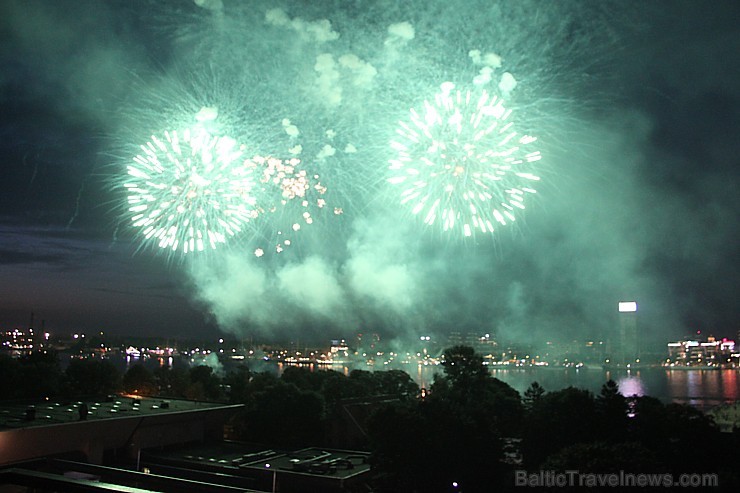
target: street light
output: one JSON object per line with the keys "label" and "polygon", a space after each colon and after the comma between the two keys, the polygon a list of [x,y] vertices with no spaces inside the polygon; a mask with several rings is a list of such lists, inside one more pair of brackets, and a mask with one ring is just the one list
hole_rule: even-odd
{"label": "street light", "polygon": [[[272,469],[273,474],[272,487],[272,493],[275,493],[276,491],[276,469]],[[270,463],[266,463],[265,466],[265,468],[269,469],[271,468],[271,464]]]}

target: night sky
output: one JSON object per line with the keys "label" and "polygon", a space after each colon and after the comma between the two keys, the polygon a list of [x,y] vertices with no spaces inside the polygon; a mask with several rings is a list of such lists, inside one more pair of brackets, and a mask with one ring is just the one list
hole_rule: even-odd
{"label": "night sky", "polygon": [[[738,329],[740,125],[740,8],[732,1],[697,2],[483,1],[359,1],[283,2],[211,0],[0,0],[0,328],[28,326],[32,312],[50,331],[106,331],[117,334],[207,337],[218,334],[323,341],[364,331],[402,338],[456,331],[491,332],[512,340],[539,342],[556,338],[610,338],[617,326],[617,301],[636,300],[640,308],[640,328],[656,342],[697,332],[734,337]],[[123,188],[127,166],[150,135],[190,123],[201,107],[218,106],[220,124],[260,154],[284,155],[293,144],[284,119],[300,128],[303,161],[319,171],[330,192],[326,199],[345,213],[318,215],[314,224],[297,233],[286,251],[255,258],[254,249],[269,244],[291,219],[280,215],[206,255],[165,255],[132,228]],[[507,98],[518,128],[537,136],[542,155],[538,195],[516,223],[469,239],[426,226],[402,208],[385,178],[398,122],[447,81],[468,88],[482,67],[468,53],[475,49],[502,57],[493,78],[510,71],[518,82]],[[321,154],[329,143],[336,152],[328,157]]]}

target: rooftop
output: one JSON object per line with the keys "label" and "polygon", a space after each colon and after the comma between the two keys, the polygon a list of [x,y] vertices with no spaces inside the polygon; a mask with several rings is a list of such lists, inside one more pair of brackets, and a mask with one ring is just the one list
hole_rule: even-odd
{"label": "rooftop", "polygon": [[121,396],[117,395],[95,400],[68,402],[49,401],[32,405],[25,403],[0,403],[0,430],[34,427],[76,422],[85,420],[89,421],[182,412],[217,408],[226,406],[225,404],[131,396]]}
{"label": "rooftop", "polygon": [[276,471],[283,473],[329,476],[339,479],[345,479],[368,471],[370,467],[368,461],[369,453],[365,452],[318,448],[307,448],[291,452],[271,449],[255,445],[236,442],[219,442],[214,444],[203,444],[177,448],[166,451],[147,451],[142,457],[142,462],[176,465],[183,467],[209,470],[213,472],[233,473],[237,471]]}
{"label": "rooftop", "polygon": [[342,492],[364,487],[370,475],[369,452],[364,452],[322,448],[307,448],[290,452],[237,442],[219,442],[215,443],[142,451],[141,465],[154,474],[182,477],[205,482],[234,486],[242,484],[258,490],[279,491],[287,493],[309,491]]}

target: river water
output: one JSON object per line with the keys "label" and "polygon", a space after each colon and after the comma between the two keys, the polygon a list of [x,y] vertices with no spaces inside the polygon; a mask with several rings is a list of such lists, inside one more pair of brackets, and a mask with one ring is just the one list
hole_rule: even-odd
{"label": "river water", "polygon": [[[491,369],[491,375],[506,383],[522,394],[535,380],[547,391],[555,391],[570,387],[582,388],[598,394],[604,384],[611,379],[617,383],[622,394],[626,396],[645,395],[657,398],[666,403],[673,402],[687,404],[706,410],[721,404],[740,400],[740,370],[733,369],[717,370],[677,370],[658,367],[635,370],[611,370],[580,368],[529,367],[512,369]],[[430,388],[435,375],[444,373],[442,366],[407,365],[398,368],[406,371],[421,387]],[[334,366],[329,368],[348,374],[352,368],[348,366]]]}
{"label": "river water", "polygon": [[[556,391],[570,386],[585,389],[597,394],[605,382],[612,379],[619,385],[620,392],[625,396],[644,395],[655,397],[666,403],[672,402],[692,405],[703,410],[722,404],[740,400],[740,369],[708,370],[680,370],[657,367],[634,370],[611,370],[584,368],[576,369],[571,368],[530,367],[510,369],[491,369],[491,375],[508,384],[522,394],[535,380],[547,391]],[[444,373],[442,366],[403,365],[396,368],[407,372],[421,387],[430,388],[435,375]],[[280,375],[284,367],[283,364],[259,361],[249,361],[249,366],[252,371],[270,371]],[[372,367],[339,365],[329,366],[305,365],[312,371],[331,369],[348,375],[352,369],[372,370]],[[172,359],[161,360],[153,358],[145,360],[146,366],[173,365]],[[125,361],[121,361],[122,371],[137,361],[129,358]]]}
{"label": "river water", "polygon": [[[491,371],[492,375],[522,393],[536,380],[547,391],[559,390],[570,386],[585,389],[597,394],[605,382],[611,379],[617,383],[622,394],[626,396],[639,395],[649,395],[667,403],[672,402],[688,404],[703,409],[707,409],[720,404],[740,400],[740,370],[731,369],[721,370],[676,370],[657,367],[630,371],[618,370],[555,368],[540,368],[519,369],[495,369]],[[429,385],[439,368],[420,367],[413,376],[420,385]]]}
{"label": "river water", "polygon": [[[582,388],[598,394],[605,382],[611,379],[617,383],[622,394],[626,396],[645,395],[657,398],[666,403],[673,402],[687,404],[706,410],[721,404],[740,400],[740,370],[735,369],[715,370],[677,370],[658,367],[635,370],[617,370],[533,367],[510,369],[491,369],[491,375],[509,385],[522,394],[535,380],[547,391],[555,391],[570,387]],[[422,366],[401,367],[422,387],[430,388],[435,375],[443,373],[442,366]],[[348,373],[351,369],[347,367],[333,368]]]}

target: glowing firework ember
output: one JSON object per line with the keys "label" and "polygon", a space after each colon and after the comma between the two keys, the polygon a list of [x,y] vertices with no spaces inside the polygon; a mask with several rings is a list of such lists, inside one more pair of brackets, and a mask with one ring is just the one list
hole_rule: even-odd
{"label": "glowing firework ember", "polygon": [[123,185],[128,191],[128,210],[132,215],[133,226],[139,229],[145,240],[154,239],[160,248],[187,253],[215,248],[240,231],[243,225],[258,216],[254,200],[250,193],[254,185],[251,169],[243,164],[242,150],[232,138],[220,136],[213,136],[200,127],[165,132],[163,139],[153,135],[128,167],[129,181]]}
{"label": "glowing firework ember", "polygon": [[[259,213],[278,213],[290,221],[290,229],[294,232],[300,231],[302,224],[311,225],[314,220],[312,212],[313,208],[323,209],[327,204],[323,197],[328,188],[320,183],[319,175],[309,173],[306,169],[300,168],[301,161],[297,158],[292,158],[284,161],[273,157],[256,156],[245,161],[244,164],[262,185],[256,185],[259,189],[260,205]],[[275,243],[275,250],[278,254],[291,244],[291,240],[287,238]],[[254,253],[256,257],[264,256],[264,248],[257,248]],[[335,207],[334,214],[341,214],[341,209]],[[279,236],[284,236],[280,229],[274,232]]]}
{"label": "glowing firework ember", "polygon": [[461,230],[464,236],[470,236],[476,231],[493,232],[495,223],[502,225],[515,220],[515,211],[524,209],[525,196],[536,193],[533,185],[540,179],[530,170],[531,164],[541,159],[540,152],[527,149],[537,138],[527,135],[518,135],[508,120],[512,110],[506,109],[501,99],[481,89],[475,92],[455,90],[452,83],[443,83],[433,101],[425,101],[422,114],[411,108],[409,122],[400,121],[397,133],[401,138],[391,142],[391,147],[399,154],[390,161],[391,176],[387,179],[389,183],[402,187],[401,203],[410,207],[413,214],[422,216],[425,224],[431,225],[438,222],[444,231]]}

